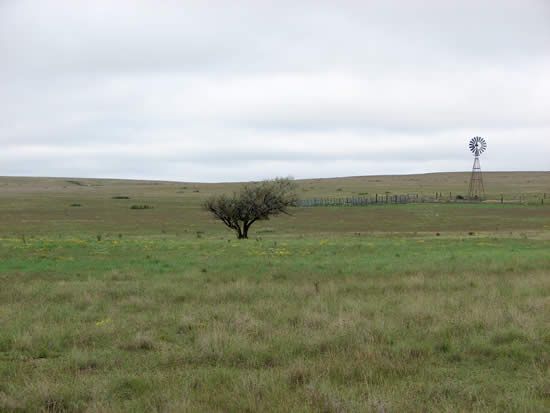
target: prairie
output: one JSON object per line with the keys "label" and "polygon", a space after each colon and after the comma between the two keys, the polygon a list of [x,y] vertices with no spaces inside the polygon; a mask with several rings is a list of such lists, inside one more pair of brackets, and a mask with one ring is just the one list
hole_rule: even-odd
{"label": "prairie", "polygon": [[[0,178],[0,233],[12,236],[47,234],[71,235],[122,234],[184,234],[199,231],[215,236],[226,232],[199,207],[201,203],[208,195],[238,190],[240,183],[215,184],[68,178],[5,178]],[[514,203],[501,205],[485,204],[420,204],[372,206],[364,208],[301,208],[296,210],[292,217],[256,223],[252,230],[271,231],[285,236],[363,232],[468,231],[506,231],[539,230],[548,224],[548,207],[550,203],[550,172],[490,172],[485,174],[488,199],[497,202],[502,194],[506,200]],[[298,195],[302,198],[356,196],[362,194],[411,193],[464,195],[467,191],[469,173],[441,173],[437,174],[340,178],[309,180],[298,180]],[[131,209],[133,206],[149,206],[149,209]]]}
{"label": "prairie", "polygon": [[[547,203],[419,204],[297,209],[293,215],[262,222],[252,228],[251,240],[239,241],[198,207],[207,194],[237,189],[237,184],[206,184],[76,179],[0,178],[0,411],[171,412],[310,411],[314,412],[395,411],[547,411],[550,407],[550,335],[548,327],[550,284],[550,208]],[[389,192],[408,191],[407,177],[366,177],[334,180],[300,181],[300,188],[320,196],[379,190],[365,183],[373,178]],[[531,194],[531,200],[548,191],[549,173],[511,173],[494,182],[507,197]],[[463,176],[419,176],[426,191],[457,192]],[[149,205],[149,209],[130,209],[134,205]]]}

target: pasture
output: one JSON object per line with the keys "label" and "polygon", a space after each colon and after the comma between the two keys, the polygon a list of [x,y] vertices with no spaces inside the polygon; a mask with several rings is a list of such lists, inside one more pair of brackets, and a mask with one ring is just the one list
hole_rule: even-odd
{"label": "pasture", "polygon": [[[195,412],[290,411],[302,412],[503,411],[547,411],[550,407],[550,332],[548,325],[550,286],[550,203],[535,202],[542,193],[550,193],[550,173],[486,173],[491,199],[502,193],[510,199],[521,196],[534,201],[530,204],[419,204],[297,209],[294,214],[253,225],[250,240],[240,241],[199,207],[206,195],[237,189],[237,184],[206,184],[78,179],[0,178],[0,411],[82,411]],[[377,192],[463,192],[467,174],[432,174],[400,177],[365,177],[299,181],[299,196],[338,196]]]}

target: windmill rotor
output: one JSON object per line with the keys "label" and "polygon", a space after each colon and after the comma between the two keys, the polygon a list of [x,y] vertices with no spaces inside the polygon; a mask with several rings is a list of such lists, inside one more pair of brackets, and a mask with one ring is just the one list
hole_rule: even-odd
{"label": "windmill rotor", "polygon": [[486,150],[487,146],[487,144],[484,138],[477,136],[470,140],[469,145],[470,151],[476,156],[478,156]]}

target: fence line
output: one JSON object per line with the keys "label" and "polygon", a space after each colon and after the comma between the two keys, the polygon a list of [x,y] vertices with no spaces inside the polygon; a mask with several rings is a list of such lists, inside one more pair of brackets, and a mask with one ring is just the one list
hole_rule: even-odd
{"label": "fence line", "polygon": [[331,197],[319,198],[303,199],[298,201],[298,207],[304,207],[329,206],[363,206],[377,204],[401,204],[415,202],[424,202],[424,196],[421,201],[418,194],[392,195],[386,194],[384,195],[377,195],[374,197],[359,196],[345,197]]}
{"label": "fence line", "polygon": [[[382,204],[432,203],[444,203],[453,202],[462,203],[479,202],[479,200],[471,200],[465,199],[461,196],[453,197],[452,193],[444,194],[441,192],[436,192],[430,196],[422,194],[413,193],[409,194],[391,194],[387,193],[370,196],[332,197],[328,197],[304,199],[299,200],[297,206],[302,207],[348,206],[362,206]],[[547,194],[530,194],[530,196],[519,195],[506,199],[501,195],[491,201],[502,203],[538,203],[544,205]]]}

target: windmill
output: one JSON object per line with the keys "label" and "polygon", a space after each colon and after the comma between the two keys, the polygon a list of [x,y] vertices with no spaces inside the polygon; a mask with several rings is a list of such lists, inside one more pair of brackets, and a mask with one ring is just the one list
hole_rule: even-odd
{"label": "windmill", "polygon": [[474,155],[474,162],[470,181],[469,188],[468,198],[471,200],[481,200],[485,196],[482,175],[481,171],[479,158],[482,153],[486,150],[487,144],[484,138],[477,136],[470,140],[469,144],[469,148]]}

